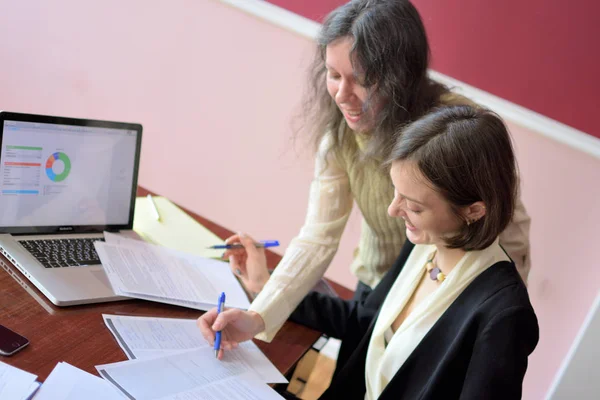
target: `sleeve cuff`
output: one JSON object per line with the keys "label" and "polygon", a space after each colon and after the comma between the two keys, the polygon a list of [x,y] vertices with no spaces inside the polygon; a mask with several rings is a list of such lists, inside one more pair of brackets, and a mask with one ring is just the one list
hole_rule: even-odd
{"label": "sleeve cuff", "polygon": [[279,307],[285,307],[280,303],[275,304],[268,300],[276,297],[272,294],[267,293],[263,290],[252,303],[248,310],[258,313],[263,319],[265,326],[265,330],[256,335],[255,338],[266,342],[270,343],[288,318],[281,318],[281,315],[287,315],[285,311]]}

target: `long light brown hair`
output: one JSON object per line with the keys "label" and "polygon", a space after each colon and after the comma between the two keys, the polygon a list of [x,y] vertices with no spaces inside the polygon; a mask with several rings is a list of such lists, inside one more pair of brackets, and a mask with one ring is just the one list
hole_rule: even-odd
{"label": "long light brown hair", "polygon": [[316,148],[328,131],[333,133],[332,150],[341,149],[349,136],[340,131],[343,115],[327,91],[325,58],[327,45],[338,39],[350,36],[353,41],[350,57],[355,70],[360,70],[362,84],[367,88],[369,95],[364,107],[368,107],[375,97],[384,104],[377,116],[374,127],[370,133],[371,139],[365,151],[365,157],[380,159],[385,158],[395,131],[400,127],[418,118],[437,105],[440,97],[447,89],[443,85],[433,82],[427,75],[430,52],[424,27],[416,8],[407,0],[353,0],[330,13],[324,22],[317,40],[317,51],[310,70],[309,88],[304,100],[304,114]]}

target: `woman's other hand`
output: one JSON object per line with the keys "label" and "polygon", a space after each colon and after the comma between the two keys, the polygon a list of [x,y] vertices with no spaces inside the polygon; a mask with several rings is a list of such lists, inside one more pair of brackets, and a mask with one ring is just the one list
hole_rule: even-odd
{"label": "woman's other hand", "polygon": [[244,233],[239,233],[226,239],[226,244],[230,244],[239,243],[243,245],[244,249],[229,249],[224,253],[223,258],[229,259],[231,268],[234,274],[238,276],[244,285],[250,292],[255,293],[260,292],[270,277],[267,267],[265,248],[257,248],[255,245],[256,241]]}
{"label": "woman's other hand", "polygon": [[214,344],[216,331],[221,331],[221,346],[217,358],[222,359],[224,350],[230,350],[236,348],[239,343],[252,339],[255,335],[263,331],[265,327],[264,321],[258,313],[251,311],[245,311],[238,309],[228,309],[217,315],[217,308],[213,308],[204,314],[197,320],[197,324],[203,336],[212,347]]}

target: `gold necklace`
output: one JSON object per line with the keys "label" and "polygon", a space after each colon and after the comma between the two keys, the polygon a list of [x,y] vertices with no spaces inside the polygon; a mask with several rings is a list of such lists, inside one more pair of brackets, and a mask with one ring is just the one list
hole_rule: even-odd
{"label": "gold necklace", "polygon": [[435,257],[437,250],[433,252],[431,256],[427,261],[425,265],[426,269],[428,272],[431,279],[435,281],[442,282],[446,279],[446,275],[443,273],[439,267],[435,265],[433,261]]}

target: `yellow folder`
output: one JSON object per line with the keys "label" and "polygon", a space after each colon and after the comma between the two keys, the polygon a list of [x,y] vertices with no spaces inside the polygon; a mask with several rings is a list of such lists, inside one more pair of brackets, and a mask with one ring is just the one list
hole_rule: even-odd
{"label": "yellow folder", "polygon": [[157,220],[150,200],[146,197],[138,197],[136,201],[133,230],[145,240],[151,243],[209,258],[220,258],[224,250],[207,249],[206,247],[223,243],[223,240],[198,222],[166,198],[157,196],[152,197],[161,219]]}

